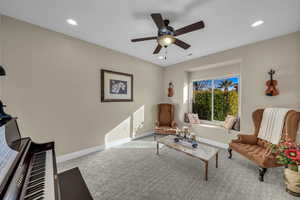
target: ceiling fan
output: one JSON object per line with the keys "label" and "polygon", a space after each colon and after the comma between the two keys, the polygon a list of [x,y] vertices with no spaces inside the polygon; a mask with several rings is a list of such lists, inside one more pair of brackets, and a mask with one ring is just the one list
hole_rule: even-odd
{"label": "ceiling fan", "polygon": [[157,40],[158,44],[153,53],[154,54],[158,54],[162,48],[163,47],[167,47],[172,44],[174,44],[184,49],[188,49],[191,45],[188,44],[174,37],[204,28],[205,26],[204,22],[202,21],[197,22],[179,29],[175,30],[174,29],[173,27],[169,26],[170,21],[167,19],[163,20],[162,15],[159,13],[152,13],[151,16],[156,25],[158,29],[158,34],[157,36],[149,37],[134,39],[130,40],[133,42],[137,42],[149,40]]}

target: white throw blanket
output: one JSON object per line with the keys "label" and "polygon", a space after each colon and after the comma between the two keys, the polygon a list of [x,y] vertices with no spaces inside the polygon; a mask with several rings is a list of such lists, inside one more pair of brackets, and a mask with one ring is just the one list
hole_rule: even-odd
{"label": "white throw blanket", "polygon": [[266,108],[264,111],[260,129],[259,131],[258,138],[264,139],[265,140],[273,144],[278,144],[280,141],[282,134],[284,124],[284,120],[287,113],[290,109],[282,108]]}

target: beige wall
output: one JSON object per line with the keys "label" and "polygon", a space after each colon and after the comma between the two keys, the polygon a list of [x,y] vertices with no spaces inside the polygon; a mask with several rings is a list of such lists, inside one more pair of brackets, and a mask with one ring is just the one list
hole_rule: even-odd
{"label": "beige wall", "polygon": [[3,36],[3,31],[4,29],[2,23],[2,17],[0,14],[0,64],[1,66],[3,64],[2,61],[3,50],[2,52],[3,45],[2,46],[1,44],[3,44],[3,39],[4,39]]}
{"label": "beige wall", "polygon": [[[8,106],[7,111],[18,117],[21,130],[23,135],[32,137],[33,141],[42,142],[55,140],[58,155],[64,154],[126,138],[133,134],[140,134],[152,130],[156,111],[156,104],[160,102],[162,96],[161,87],[163,79],[163,69],[155,65],[127,55],[82,41],[4,16],[3,15],[1,29],[4,33],[1,37],[4,63],[7,73],[4,88],[4,100]],[[100,103],[100,72],[101,68],[134,74],[134,102],[112,103]]]}
{"label": "beige wall", "polygon": [[224,76],[239,75],[240,73],[240,63],[236,64],[230,64],[219,67],[212,68],[194,71],[189,72],[189,79],[191,83],[194,80],[201,80],[209,78],[216,78]]}
{"label": "beige wall", "polygon": [[[175,103],[179,109],[177,112],[177,119],[182,121],[184,112],[188,110],[187,102],[185,93],[186,87],[190,82],[186,77],[187,71],[197,68],[213,66],[217,66],[221,63],[229,63],[236,60],[240,61],[241,85],[241,129],[245,132],[252,132],[252,127],[251,114],[255,109],[270,106],[279,106],[288,107],[300,110],[300,32],[295,33],[272,39],[225,51],[167,67],[164,72],[164,88],[167,88],[170,80],[175,84],[175,94],[173,98],[165,98],[165,101],[170,101]],[[279,85],[280,95],[275,97],[268,97],[264,95],[265,87],[265,83],[269,78],[267,72],[272,68],[276,70],[275,78],[279,81]]]}
{"label": "beige wall", "polygon": [[[1,44],[4,44],[4,27],[2,22],[2,18],[3,18],[0,14],[0,65],[2,66],[4,65],[3,60],[3,55],[4,53],[3,49],[3,45]],[[0,78],[0,99],[2,99],[3,95],[4,86],[4,82],[6,78],[7,77],[3,76],[1,77]]]}

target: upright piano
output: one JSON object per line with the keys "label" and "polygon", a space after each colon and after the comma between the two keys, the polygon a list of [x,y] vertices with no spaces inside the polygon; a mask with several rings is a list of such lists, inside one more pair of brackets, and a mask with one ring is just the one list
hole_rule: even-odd
{"label": "upright piano", "polygon": [[[77,167],[61,175],[57,173],[55,150],[54,142],[40,144],[33,142],[29,137],[22,138],[18,126],[16,119],[13,118],[0,127],[0,199],[3,200],[75,200],[93,200]],[[77,190],[70,190],[70,187],[77,188]]]}

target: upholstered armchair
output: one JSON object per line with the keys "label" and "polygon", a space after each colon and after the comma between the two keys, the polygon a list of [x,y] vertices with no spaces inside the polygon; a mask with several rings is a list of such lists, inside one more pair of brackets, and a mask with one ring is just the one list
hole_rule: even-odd
{"label": "upholstered armchair", "polygon": [[170,104],[158,104],[158,115],[157,120],[155,126],[154,135],[154,139],[156,139],[156,135],[165,135],[176,134],[177,126],[177,124],[174,120],[174,105]]}
{"label": "upholstered armchair", "polygon": [[[238,139],[232,141],[229,145],[229,157],[231,160],[232,154],[232,150],[236,151],[247,158],[252,161],[260,167],[259,172],[259,180],[264,182],[264,175],[268,168],[281,166],[276,162],[276,159],[273,154],[271,154],[269,147],[270,143],[264,140],[257,137],[259,132],[260,127],[263,115],[264,109],[259,109],[253,112],[252,117],[254,124],[255,129],[253,135],[238,135]],[[300,113],[292,110],[286,114],[284,121],[285,120],[281,138],[282,142],[289,141],[293,142],[295,141],[298,128],[300,120]]]}

